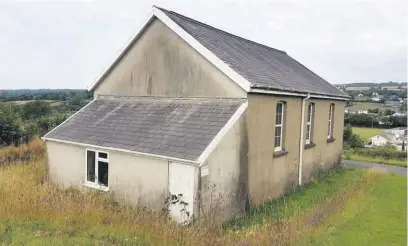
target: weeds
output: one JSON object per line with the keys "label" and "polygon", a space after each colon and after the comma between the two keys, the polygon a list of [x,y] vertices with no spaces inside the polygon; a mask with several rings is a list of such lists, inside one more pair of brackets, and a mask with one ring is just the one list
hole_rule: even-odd
{"label": "weeds", "polygon": [[[47,180],[45,153],[43,143],[39,140],[27,145],[0,149],[0,229],[0,243],[12,244],[18,240],[24,242],[28,240],[42,238],[49,244],[58,238],[62,238],[61,244],[79,244],[96,243],[106,245],[269,245],[285,245],[295,241],[303,233],[311,230],[323,222],[332,214],[342,209],[345,204],[365,190],[374,181],[373,176],[365,175],[361,172],[340,170],[308,186],[297,189],[290,194],[274,201],[266,203],[245,216],[226,224],[224,229],[216,221],[215,216],[201,219],[188,226],[182,226],[173,222],[167,217],[167,213],[151,211],[145,208],[137,208],[115,201],[111,195],[99,191],[83,192],[76,189],[59,189]],[[235,227],[240,223],[248,227]]]}

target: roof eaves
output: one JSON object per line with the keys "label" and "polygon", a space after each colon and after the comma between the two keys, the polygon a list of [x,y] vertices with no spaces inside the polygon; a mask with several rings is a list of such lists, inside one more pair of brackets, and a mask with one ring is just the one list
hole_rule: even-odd
{"label": "roof eaves", "polygon": [[89,148],[100,149],[104,150],[115,151],[133,155],[146,157],[156,159],[168,160],[189,164],[195,165],[197,166],[201,164],[198,161],[194,160],[190,160],[184,159],[168,156],[159,155],[147,153],[128,150],[119,148],[107,147],[98,145],[94,145],[77,142],[62,140],[53,138],[43,137],[42,138],[43,141],[48,141],[55,142],[72,145],[84,147]]}

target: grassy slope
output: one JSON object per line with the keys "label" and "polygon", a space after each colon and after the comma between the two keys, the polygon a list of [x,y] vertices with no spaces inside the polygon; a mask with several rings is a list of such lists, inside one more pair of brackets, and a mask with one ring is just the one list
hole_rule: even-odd
{"label": "grassy slope", "polygon": [[[266,203],[248,214],[226,224],[226,229],[215,228],[213,221],[204,221],[189,227],[178,226],[159,214],[118,204],[103,193],[97,192],[81,193],[72,189],[60,190],[46,180],[42,152],[38,143],[24,148],[0,149],[0,245],[174,245],[271,245],[269,244],[284,245],[294,242],[302,235],[309,235],[305,241],[326,244],[325,238],[329,236],[332,244],[341,245],[351,236],[343,234],[345,223],[341,212],[348,203],[344,214],[351,218],[358,212],[359,219],[353,224],[350,218],[346,229],[369,235],[378,221],[386,218],[390,220],[377,228],[384,232],[380,240],[402,240],[405,229],[405,209],[406,194],[401,192],[401,184],[393,181],[396,177],[383,175],[379,182],[375,183],[372,194],[364,198],[364,187],[371,187],[375,181],[370,173],[360,170],[338,170],[323,178],[317,179],[304,187],[296,189],[280,199]],[[1,165],[2,156],[10,152],[15,160],[25,160],[27,152],[34,149],[40,154],[32,155],[35,159],[25,164],[17,162]],[[330,227],[319,226],[329,221]],[[321,233],[307,234],[315,229]],[[349,209],[356,205],[359,209]],[[395,224],[402,224],[396,229]],[[17,158],[19,154],[25,158]],[[386,227],[392,228],[392,233]],[[361,221],[369,221],[368,224]]]}
{"label": "grassy slope", "polygon": [[230,228],[247,228],[254,225],[263,223],[269,220],[277,220],[292,217],[296,212],[301,211],[306,212],[311,210],[318,203],[326,200],[347,187],[354,184],[358,181],[364,179],[364,172],[360,170],[346,169],[338,169],[326,176],[319,179],[316,179],[302,187],[298,188],[275,200],[265,203],[258,207],[253,209],[246,215],[226,223],[226,226]]}
{"label": "grassy slope", "polygon": [[344,159],[359,161],[364,162],[376,163],[390,165],[403,167],[407,167],[407,161],[403,160],[392,159],[376,158],[368,156],[359,155],[353,154],[354,155],[349,155],[343,154],[342,157]]}
{"label": "grassy slope", "polygon": [[375,128],[356,127],[352,127],[352,132],[360,136],[361,138],[366,140],[373,136],[378,135],[379,135],[383,134],[384,130],[383,129]]}
{"label": "grassy slope", "polygon": [[322,226],[311,235],[302,238],[300,245],[398,245],[406,245],[407,237],[407,226],[406,222],[407,214],[407,210],[406,177],[387,175],[381,175],[371,188],[368,193],[349,202],[343,211],[333,216]]}

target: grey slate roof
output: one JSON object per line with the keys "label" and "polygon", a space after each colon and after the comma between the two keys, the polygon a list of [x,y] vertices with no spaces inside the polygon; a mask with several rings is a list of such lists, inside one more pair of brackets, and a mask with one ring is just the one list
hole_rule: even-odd
{"label": "grey slate roof", "polygon": [[96,100],[80,111],[64,123],[46,135],[45,138],[49,138],[99,146],[118,148],[133,151],[166,156],[190,160],[196,160],[244,101],[239,99],[181,99],[159,98],[139,98],[132,100]]}
{"label": "grey slate roof", "polygon": [[310,93],[333,96],[344,97],[349,97],[348,95],[336,88],[328,82],[317,75],[295,60],[284,52],[234,35],[197,21],[174,12],[159,8],[169,17],[198,41],[219,58],[251,83],[251,88],[280,90],[284,91]]}

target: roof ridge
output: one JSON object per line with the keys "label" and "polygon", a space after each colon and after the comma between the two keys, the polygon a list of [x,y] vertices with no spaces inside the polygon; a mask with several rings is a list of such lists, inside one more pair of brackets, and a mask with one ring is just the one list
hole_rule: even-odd
{"label": "roof ridge", "polygon": [[259,43],[254,41],[228,32],[212,26],[208,24],[204,23],[189,17],[183,15],[178,13],[171,10],[170,11],[166,9],[160,7],[154,6],[157,8],[161,10],[169,13],[174,14],[182,18],[188,19],[188,20],[199,24],[223,33],[227,35],[232,36],[236,38],[241,39],[254,44],[257,45],[259,45],[268,49],[287,55],[288,54],[284,51],[274,48],[271,47],[264,44]]}

